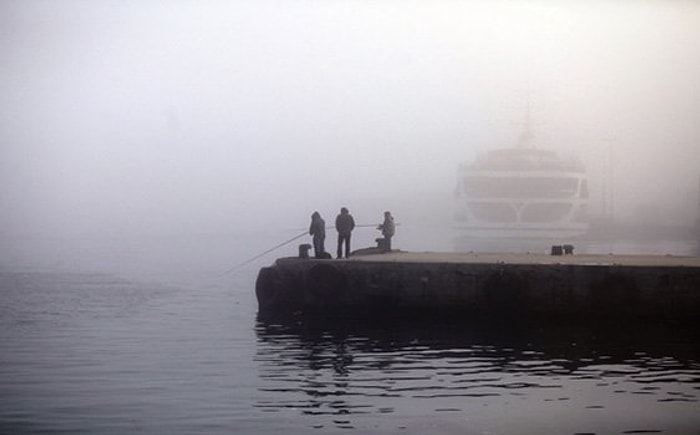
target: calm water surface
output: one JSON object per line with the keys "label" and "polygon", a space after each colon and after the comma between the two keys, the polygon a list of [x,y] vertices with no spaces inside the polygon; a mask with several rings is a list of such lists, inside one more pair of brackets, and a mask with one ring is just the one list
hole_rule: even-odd
{"label": "calm water surface", "polygon": [[[231,266],[285,239],[287,235],[252,237],[125,240],[4,240],[0,266],[0,433],[174,433],[314,433],[347,432],[478,434],[608,434],[631,433],[700,434],[700,331],[679,325],[515,324],[498,318],[488,322],[410,321],[403,319],[258,319],[253,287],[258,268],[271,262],[275,254],[226,275]],[[275,255],[292,255],[291,247]]]}

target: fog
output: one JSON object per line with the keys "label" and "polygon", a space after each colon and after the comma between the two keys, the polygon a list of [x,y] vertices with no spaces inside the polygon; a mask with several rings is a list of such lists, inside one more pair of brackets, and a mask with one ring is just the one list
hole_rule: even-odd
{"label": "fog", "polygon": [[536,146],[579,157],[588,166],[593,203],[601,204],[609,192],[617,219],[632,219],[643,209],[654,219],[681,225],[691,224],[696,210],[700,169],[700,3],[689,1],[251,1],[21,1],[0,3],[0,90],[0,236],[228,233],[277,227],[305,228],[314,209],[331,222],[341,205],[349,208],[358,223],[378,223],[384,210],[391,209],[399,222],[421,222],[434,217],[447,217],[458,165],[487,150],[516,144],[529,105]]}

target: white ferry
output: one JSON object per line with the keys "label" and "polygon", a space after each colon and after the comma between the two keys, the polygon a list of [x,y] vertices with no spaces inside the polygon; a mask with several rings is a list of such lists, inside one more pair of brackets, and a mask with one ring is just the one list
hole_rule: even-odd
{"label": "white ferry", "polygon": [[589,197],[585,168],[578,160],[560,158],[555,152],[524,145],[522,140],[521,145],[511,148],[493,150],[478,158],[474,162],[460,165],[456,190],[457,204],[455,215],[455,226],[463,236],[472,237],[525,238],[568,238],[583,235],[589,228],[587,213]]}

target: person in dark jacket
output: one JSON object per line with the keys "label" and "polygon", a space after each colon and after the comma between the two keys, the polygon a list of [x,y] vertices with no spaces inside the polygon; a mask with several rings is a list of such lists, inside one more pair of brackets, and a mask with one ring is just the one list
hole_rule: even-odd
{"label": "person in dark jacket", "polygon": [[345,245],[345,256],[347,259],[350,255],[350,249],[351,233],[355,226],[354,218],[349,213],[348,209],[342,206],[340,214],[336,217],[335,226],[338,233],[337,258],[342,258],[343,249],[343,242]]}
{"label": "person in dark jacket", "polygon": [[314,253],[316,258],[322,258],[325,251],[325,221],[316,210],[311,217],[311,222],[309,230],[309,234],[313,236],[313,241]]}
{"label": "person in dark jacket", "polygon": [[395,225],[393,217],[389,211],[384,211],[384,219],[383,223],[379,225],[377,229],[381,230],[382,234],[384,237],[383,252],[391,252],[391,239],[395,233]]}

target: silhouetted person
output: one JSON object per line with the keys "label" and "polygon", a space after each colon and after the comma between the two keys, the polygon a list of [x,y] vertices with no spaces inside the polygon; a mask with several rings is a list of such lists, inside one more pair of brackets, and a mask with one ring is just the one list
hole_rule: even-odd
{"label": "silhouetted person", "polygon": [[377,227],[380,229],[384,238],[383,250],[382,252],[391,252],[391,239],[395,233],[395,225],[393,217],[389,211],[384,211],[384,222]]}
{"label": "silhouetted person", "polygon": [[314,253],[316,258],[321,258],[325,250],[325,221],[316,210],[311,217],[311,222],[309,232],[309,234],[313,236],[313,241]]}
{"label": "silhouetted person", "polygon": [[350,249],[351,233],[355,226],[354,218],[349,213],[348,209],[342,206],[340,214],[336,217],[335,226],[338,233],[337,258],[342,258],[342,252],[343,242],[345,245],[345,256],[347,259],[350,255]]}

